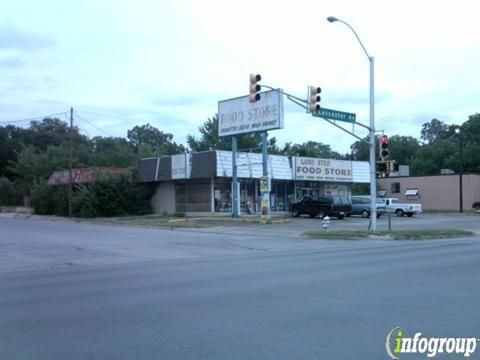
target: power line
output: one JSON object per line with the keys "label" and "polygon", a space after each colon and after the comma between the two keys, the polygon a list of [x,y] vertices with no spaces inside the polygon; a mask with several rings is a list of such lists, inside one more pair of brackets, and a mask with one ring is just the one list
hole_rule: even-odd
{"label": "power line", "polygon": [[103,113],[99,113],[95,112],[87,111],[82,110],[81,112],[87,114],[97,116],[103,116],[112,118],[116,119],[120,119],[132,121],[138,121],[138,118],[136,118],[125,116],[120,116],[112,114]]}
{"label": "power line", "polygon": [[49,118],[55,116],[65,115],[66,117],[67,112],[61,112],[57,113],[38,116],[29,118],[13,120],[9,121],[1,121],[0,124],[6,124],[23,122],[39,120],[44,120],[42,119]]}
{"label": "power line", "polygon": [[91,126],[105,134],[110,137],[114,137],[114,136],[101,128],[97,126],[91,122],[87,120],[78,114],[79,113],[75,111],[75,113],[76,117],[85,122]]}

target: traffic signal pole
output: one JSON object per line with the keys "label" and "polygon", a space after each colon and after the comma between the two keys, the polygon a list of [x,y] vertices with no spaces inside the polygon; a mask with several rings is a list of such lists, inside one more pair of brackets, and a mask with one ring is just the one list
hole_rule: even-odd
{"label": "traffic signal pole", "polygon": [[237,177],[237,167],[236,163],[237,151],[237,136],[233,134],[232,139],[232,201],[232,217],[237,217],[239,216],[238,207],[238,196],[239,198],[237,183],[238,182]]}
{"label": "traffic signal pole", "polygon": [[[264,178],[269,176],[268,171],[268,148],[267,137],[268,135],[266,131],[265,131],[261,133],[262,147],[262,158],[263,174]],[[267,219],[270,218],[270,202],[269,200],[268,205],[266,212],[267,212],[266,215]],[[269,191],[266,196],[270,196],[270,195]],[[261,194],[262,198],[265,194]]]}
{"label": "traffic signal pole", "polygon": [[376,199],[377,195],[376,184],[376,177],[375,154],[375,127],[374,100],[374,56],[368,56],[369,60],[370,68],[370,94],[369,92],[370,102],[369,106],[370,110],[370,153],[370,186],[371,208],[370,224],[371,224],[370,231],[377,231],[377,222]]}

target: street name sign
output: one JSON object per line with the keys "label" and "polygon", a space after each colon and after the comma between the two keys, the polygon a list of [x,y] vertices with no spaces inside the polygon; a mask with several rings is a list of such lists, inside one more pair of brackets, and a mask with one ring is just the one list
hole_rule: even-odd
{"label": "street name sign", "polygon": [[278,90],[272,90],[260,93],[261,99],[252,103],[249,100],[249,96],[244,96],[232,99],[225,100],[218,102],[218,136],[230,136],[238,134],[254,132],[261,132],[274,129],[280,129],[284,127],[284,119],[283,96]]}
{"label": "street name sign", "polygon": [[341,121],[352,123],[355,123],[356,119],[356,114],[335,110],[325,108],[321,108],[317,111],[312,113],[313,116],[318,117],[327,118],[332,120]]}

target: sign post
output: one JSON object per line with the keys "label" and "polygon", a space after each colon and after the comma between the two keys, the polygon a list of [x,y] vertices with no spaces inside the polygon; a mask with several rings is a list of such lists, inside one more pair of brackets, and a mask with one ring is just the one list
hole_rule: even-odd
{"label": "sign post", "polygon": [[[245,96],[226,100],[218,102],[218,136],[232,136],[232,180],[233,184],[232,191],[232,217],[239,217],[239,212],[236,205],[238,201],[236,157],[237,151],[237,134],[256,132],[262,132],[263,175],[268,177],[267,130],[270,130],[283,128],[284,120],[283,97],[281,90],[270,90],[260,94],[260,98],[254,102],[250,102],[250,96]],[[265,215],[269,217],[270,210],[269,197],[269,187],[265,192],[261,191],[262,215],[263,215],[264,204],[267,211]]]}

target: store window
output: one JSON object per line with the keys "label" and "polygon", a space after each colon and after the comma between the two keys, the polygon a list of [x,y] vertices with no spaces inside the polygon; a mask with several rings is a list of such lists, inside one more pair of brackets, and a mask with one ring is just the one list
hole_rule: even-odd
{"label": "store window", "polygon": [[391,193],[396,194],[396,193],[400,193],[401,191],[400,187],[400,183],[398,182],[396,182],[391,184]]}
{"label": "store window", "polygon": [[407,188],[405,192],[405,197],[406,195],[407,199],[416,199],[420,198],[419,193],[419,192],[418,188]]}
{"label": "store window", "polygon": [[258,196],[256,196],[256,189],[258,186],[258,180],[254,179],[240,179],[240,208],[242,213],[252,214],[256,212],[256,205],[259,200]]}
{"label": "store window", "polygon": [[304,198],[302,197],[308,196],[312,198],[318,198],[318,197],[323,195],[324,189],[320,182],[298,181],[296,187],[296,198],[298,201],[302,199]]}
{"label": "store window", "polygon": [[231,179],[225,178],[215,179],[214,188],[214,208],[215,212],[232,212],[231,185],[232,184]]}
{"label": "store window", "polygon": [[211,211],[211,193],[210,195],[211,188],[210,179],[190,179],[192,180],[181,181],[177,181],[175,187],[176,207],[177,211],[192,212],[198,212]]}

